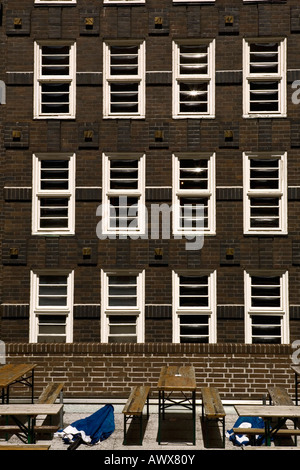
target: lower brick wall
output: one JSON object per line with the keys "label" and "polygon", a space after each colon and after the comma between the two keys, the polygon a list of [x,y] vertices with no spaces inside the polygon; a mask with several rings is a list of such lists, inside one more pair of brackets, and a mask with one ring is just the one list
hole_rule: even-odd
{"label": "lower brick wall", "polygon": [[[291,367],[293,349],[288,345],[211,344],[207,345],[159,343],[137,344],[109,344],[91,343],[57,344],[26,344],[8,343],[6,347],[6,362],[28,362],[37,364],[35,371],[35,388],[37,396],[49,381],[65,381],[64,397],[69,398],[126,398],[132,386],[147,383],[153,388],[153,397],[157,396],[155,391],[160,371],[161,365],[181,365],[192,364],[195,368],[198,387],[209,385],[218,387],[224,400],[235,400],[262,399],[268,385],[284,386],[294,398],[294,377]],[[14,393],[24,393],[23,388],[18,388]]]}

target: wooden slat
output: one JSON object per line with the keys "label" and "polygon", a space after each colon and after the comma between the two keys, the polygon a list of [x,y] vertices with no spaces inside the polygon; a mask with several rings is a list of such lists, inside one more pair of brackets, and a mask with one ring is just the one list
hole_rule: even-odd
{"label": "wooden slat", "polygon": [[206,417],[211,419],[214,418],[222,418],[226,416],[226,415],[218,390],[214,387],[202,387],[201,390],[203,403]]}
{"label": "wooden slat", "polygon": [[0,404],[0,415],[4,416],[15,415],[26,416],[49,415],[54,415],[58,414],[61,409],[63,405],[61,404]]}
{"label": "wooden slat", "polygon": [[250,416],[255,417],[284,418],[289,419],[296,418],[300,418],[300,406],[284,406],[272,405],[274,406],[266,405],[234,405],[238,415],[246,417]]}
{"label": "wooden slat", "polygon": [[20,445],[16,445],[8,444],[6,445],[0,445],[0,451],[3,450],[14,450],[12,451],[19,450],[37,450],[44,451],[49,450],[50,446],[50,445],[30,444]]}
{"label": "wooden slat", "polygon": [[60,393],[64,386],[64,383],[49,383],[45,388],[41,394],[37,401],[37,403],[42,404],[51,404],[55,403],[56,399],[59,397]]}
{"label": "wooden slat", "polygon": [[280,387],[270,387],[269,389],[268,387],[268,392],[274,405],[292,406],[294,405],[293,401],[286,391],[286,390]]}
{"label": "wooden slat", "polygon": [[[38,425],[33,427],[35,431],[46,432],[56,432],[59,428],[59,426],[57,425],[42,425],[40,426]],[[22,432],[19,426],[15,425],[0,425],[0,431],[2,431],[10,433],[18,433]]]}
{"label": "wooden slat", "polygon": [[124,408],[123,411],[124,414],[133,415],[137,415],[142,414],[145,403],[148,395],[150,391],[150,386],[137,386],[132,390],[130,395]]}
{"label": "wooden slat", "polygon": [[[260,435],[265,434],[265,429],[263,428],[233,428],[233,432],[236,434],[251,434]],[[300,429],[290,429],[286,428],[288,429],[280,429],[273,435],[300,435]]]}

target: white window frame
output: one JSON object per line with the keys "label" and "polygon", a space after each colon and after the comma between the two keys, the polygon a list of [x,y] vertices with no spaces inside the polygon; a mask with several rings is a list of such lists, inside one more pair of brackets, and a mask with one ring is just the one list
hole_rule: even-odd
{"label": "white window frame", "polygon": [[[268,37],[270,38],[243,39],[243,118],[272,117],[287,117],[286,92],[287,85],[286,78],[287,73],[286,56],[287,40],[283,38],[284,39]],[[270,80],[278,82],[278,105],[279,109],[275,112],[266,111],[262,112],[252,111],[250,109],[250,82],[257,82],[270,81]],[[266,43],[271,43],[273,42],[278,43],[278,73],[250,73],[250,45],[253,43],[257,43],[261,44]]]}
{"label": "white window frame", "polygon": [[[127,153],[103,153],[102,158],[102,172],[103,176],[102,195],[102,233],[105,235],[123,235],[132,236],[136,235],[140,236],[145,235],[146,231],[145,189],[145,154]],[[138,198],[138,207],[137,228],[133,227],[110,227],[110,198],[113,197],[134,197]],[[132,159],[138,161],[138,188],[125,190],[110,189],[110,162],[113,160],[125,160],[128,159]],[[128,216],[132,215],[129,208]]]}
{"label": "white window frame", "polygon": [[[172,113],[174,119],[199,118],[215,118],[215,40],[196,40],[190,39],[188,40],[183,40],[173,41],[173,109]],[[207,95],[208,101],[208,107],[207,112],[200,113],[200,112],[187,113],[180,111],[180,83],[190,82],[196,84],[206,82],[208,87]],[[195,45],[207,45],[207,57],[208,71],[204,74],[180,74],[180,45],[192,46]]]}
{"label": "white window frame", "polygon": [[[103,42],[103,118],[122,119],[140,119],[145,118],[145,49],[145,41],[133,40],[114,40],[114,41]],[[112,113],[110,109],[111,100],[110,87],[111,84],[117,84],[119,83],[128,83],[126,84],[134,83],[138,84],[138,112],[134,113],[126,113],[122,112],[118,113]],[[110,50],[111,46],[138,46],[138,71],[137,75],[111,75],[110,70],[110,56],[111,58]]]}
{"label": "white window frame", "polygon": [[[204,234],[205,235],[216,235],[216,190],[215,173],[216,175],[215,166],[215,153],[204,153],[200,152],[198,153],[183,153],[173,154],[173,216],[173,234],[176,236]],[[184,228],[180,227],[180,197],[191,197],[208,198],[208,227],[201,226],[199,230],[192,230],[189,228]],[[180,161],[188,159],[203,159],[208,161],[208,188],[204,190],[205,189],[194,190],[196,189],[180,189]]]}
{"label": "white window frame", "polygon": [[[209,318],[209,334],[208,343],[216,343],[217,339],[217,301],[216,297],[217,293],[217,274],[216,269],[214,272],[188,270],[190,271],[184,271],[172,272],[173,303],[173,343],[180,343],[180,315],[207,315]],[[208,295],[209,303],[208,307],[180,307],[180,276],[208,276]]]}
{"label": "white window frame", "polygon": [[[30,275],[31,279],[30,302],[30,316],[29,341],[32,343],[37,343],[38,339],[39,316],[46,315],[66,316],[66,343],[73,343],[73,307],[74,285],[74,271],[58,270],[46,270],[37,272],[31,271]],[[39,306],[39,277],[43,275],[50,276],[67,276],[67,305],[63,307],[61,306]]]}
{"label": "white window frame", "polygon": [[[74,42],[59,40],[61,41],[40,41],[34,43],[34,119],[70,119],[75,118],[76,112],[76,43]],[[69,53],[70,61],[69,74],[67,75],[42,76],[42,47],[45,46],[68,46],[70,49]],[[65,83],[69,84],[69,113],[42,113],[42,102],[41,98],[42,92],[42,85],[45,83],[54,83],[61,84]]]}
{"label": "white window frame", "polygon": [[51,5],[55,6],[56,4],[63,5],[75,5],[77,2],[77,0],[34,0],[36,5],[46,5],[51,6]]}
{"label": "white window frame", "polygon": [[[143,343],[145,340],[145,271],[138,271],[134,270],[132,271],[126,270],[107,271],[101,270],[101,343],[108,343],[109,331],[109,318],[111,315],[126,316],[136,316],[136,327],[137,343]],[[137,282],[137,302],[136,306],[128,307],[130,306],[118,307],[109,306],[109,276],[119,276],[136,276]]]}
{"label": "white window frame", "polygon": [[[39,153],[37,154],[33,154],[33,167],[32,196],[32,234],[35,235],[75,235],[75,154],[63,153]],[[40,198],[54,198],[59,197],[68,198],[68,226],[65,228],[44,228],[40,227]],[[69,175],[69,186],[67,190],[47,190],[41,189],[41,164],[42,160],[69,160],[69,165],[68,169]]]}
{"label": "white window frame", "polygon": [[[287,173],[287,156],[286,152],[282,153],[277,153],[263,152],[259,153],[249,152],[243,152],[243,164],[244,182],[243,189],[244,211],[244,234],[261,234],[284,235],[288,233],[288,214]],[[279,162],[279,188],[274,190],[266,189],[259,189],[255,190],[250,188],[250,159],[267,159],[272,159],[276,158]],[[251,227],[250,217],[251,213],[251,197],[275,197],[279,199],[279,228],[255,227]]]}
{"label": "white window frame", "polygon": [[[252,344],[252,328],[251,315],[272,316],[270,317],[279,316],[281,319],[281,344],[289,344],[289,298],[288,275],[288,271],[284,272],[260,271],[251,273],[244,271],[245,313],[245,343]],[[280,276],[280,286],[281,290],[280,303],[280,307],[253,307],[252,304],[251,287],[252,283],[251,282],[252,276],[259,276],[263,277],[274,276]]]}
{"label": "white window frame", "polygon": [[215,3],[215,0],[173,0],[173,3]]}
{"label": "white window frame", "polygon": [[103,4],[131,4],[144,4],[145,2],[145,0],[103,0]]}

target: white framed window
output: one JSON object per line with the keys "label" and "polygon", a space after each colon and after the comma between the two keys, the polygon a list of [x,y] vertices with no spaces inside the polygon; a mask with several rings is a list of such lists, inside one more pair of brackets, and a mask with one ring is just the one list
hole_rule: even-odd
{"label": "white framed window", "polygon": [[61,119],[66,119],[75,118],[76,108],[76,44],[73,42],[52,41],[50,42],[35,42],[34,88],[34,118]]}
{"label": "white framed window", "polygon": [[205,41],[181,40],[183,41],[173,42],[173,118],[215,118],[215,40],[209,41]]}
{"label": "white framed window", "polygon": [[103,168],[102,223],[102,233],[107,235],[143,235],[145,232],[146,217],[145,210],[145,155],[130,153],[122,153],[117,154],[103,154]]}
{"label": "white framed window", "polygon": [[287,204],[288,200],[287,193],[287,158],[286,153],[279,154],[261,153],[257,154],[253,153],[244,153],[243,157],[244,165],[244,234],[258,234],[262,233],[278,235],[287,234],[288,230],[287,225]]}
{"label": "white framed window", "polygon": [[30,342],[35,343],[43,343],[47,342],[56,343],[69,343],[73,341],[73,305],[74,283],[74,272],[72,272],[62,270],[52,271],[31,272],[31,290],[30,313]]}
{"label": "white framed window", "polygon": [[173,155],[173,231],[174,235],[191,235],[201,233],[213,236],[216,232],[216,221],[215,170],[215,154],[200,153],[194,154],[179,154]]}
{"label": "white framed window", "polygon": [[244,97],[243,112],[245,117],[286,117],[286,39],[272,39],[274,38],[262,39],[254,39],[244,40],[244,50],[243,79]]}
{"label": "white framed window", "polygon": [[45,5],[45,4],[49,6],[52,5],[54,6],[58,4],[59,5],[75,5],[77,2],[77,0],[34,0],[34,3],[38,5],[41,4],[41,5]]}
{"label": "white framed window", "polygon": [[289,324],[288,279],[288,272],[281,273],[271,272],[261,272],[251,273],[245,272],[245,342],[253,344],[263,343],[278,344],[285,344],[289,342]]}
{"label": "white framed window", "polygon": [[215,3],[215,0],[173,0],[173,3]]}
{"label": "white framed window", "polygon": [[101,341],[105,343],[113,343],[117,342],[126,343],[139,343],[144,342],[144,316],[145,276],[144,272],[126,271],[104,272],[102,269],[101,274]]}
{"label": "white framed window", "polygon": [[47,154],[33,154],[33,176],[32,199],[32,233],[39,235],[55,234],[64,235],[73,235],[75,232],[75,154],[45,153]]}
{"label": "white framed window", "polygon": [[173,272],[173,342],[178,343],[216,343],[216,271],[210,273],[199,271],[190,271],[188,272]]}
{"label": "white framed window", "polygon": [[103,53],[104,58],[103,73],[104,77],[103,82],[103,116],[106,118],[145,118],[145,42],[131,41],[112,41],[103,45],[104,48]]}
{"label": "white framed window", "polygon": [[145,0],[103,0],[103,4],[144,4],[145,2]]}

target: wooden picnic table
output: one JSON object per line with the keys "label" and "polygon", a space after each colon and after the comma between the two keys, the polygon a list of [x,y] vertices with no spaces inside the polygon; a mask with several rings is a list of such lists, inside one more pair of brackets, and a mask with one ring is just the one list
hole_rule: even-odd
{"label": "wooden picnic table", "polygon": [[[0,406],[0,415],[2,416],[11,417],[12,419],[19,429],[21,433],[25,434],[26,438],[28,444],[33,444],[35,441],[35,433],[36,417],[39,415],[45,415],[49,416],[56,415],[60,412],[63,406],[62,404],[4,404]],[[5,425],[1,425],[1,430],[5,431],[5,429],[10,430],[10,423]],[[24,417],[27,418],[27,422],[24,422]]]}
{"label": "wooden picnic table", "polygon": [[31,400],[33,404],[34,398],[34,369],[36,366],[36,364],[27,363],[25,364],[6,364],[0,368],[0,389],[2,389],[2,404],[9,403],[9,395],[10,387],[15,384],[19,383],[24,385],[31,389]]}
{"label": "wooden picnic table", "polygon": [[[171,407],[182,407],[192,411],[193,425],[193,443],[195,446],[196,440],[196,386],[195,371],[193,366],[163,366],[161,369],[160,375],[157,387],[159,394],[159,415],[158,438],[159,445],[161,441],[161,420],[165,418],[165,411]],[[172,396],[174,392],[180,394],[181,399],[177,399]]]}
{"label": "wooden picnic table", "polygon": [[[240,417],[260,417],[264,420],[265,426],[265,431],[266,445],[270,447],[272,436],[276,434],[285,424],[288,419],[294,420],[300,418],[300,407],[293,406],[261,405],[234,405],[235,409],[237,413]],[[271,428],[271,424],[272,420],[277,420],[277,424]]]}

